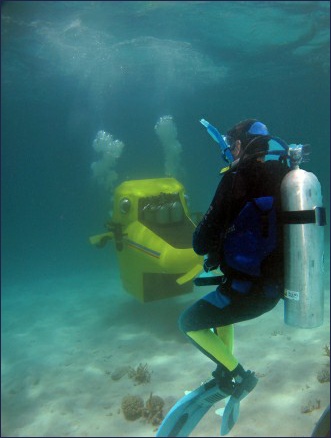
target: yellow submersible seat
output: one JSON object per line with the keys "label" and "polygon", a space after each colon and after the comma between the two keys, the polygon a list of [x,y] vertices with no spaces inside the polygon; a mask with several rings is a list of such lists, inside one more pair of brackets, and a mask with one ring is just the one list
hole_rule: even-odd
{"label": "yellow submersible seat", "polygon": [[122,280],[124,288],[138,300],[146,302],[168,298],[193,291],[193,278],[203,270],[203,257],[196,255],[192,248],[192,236],[195,226],[190,218],[183,185],[173,178],[158,178],[152,179],[127,181],[118,186],[114,193],[114,202],[112,220],[107,224],[108,232],[100,235],[90,237],[90,243],[102,248],[108,240],[114,241]]}

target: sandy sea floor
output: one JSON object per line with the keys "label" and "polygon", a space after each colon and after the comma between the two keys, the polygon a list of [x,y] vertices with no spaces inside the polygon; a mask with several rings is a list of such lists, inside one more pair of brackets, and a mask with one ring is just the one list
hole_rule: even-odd
{"label": "sandy sea floor", "polygon": [[[209,378],[214,366],[212,362],[187,342],[177,328],[177,319],[181,311],[212,288],[196,288],[193,293],[168,300],[142,304],[123,291],[118,273],[109,269],[98,273],[84,273],[70,277],[38,280],[30,284],[18,281],[3,287],[2,300],[2,437],[51,437],[55,436],[86,437],[153,437],[158,429],[144,418],[133,421],[126,420],[121,409],[122,398],[128,395],[139,395],[146,402],[152,393],[164,399],[164,414],[188,390],[192,390]],[[254,370],[259,377],[259,383],[251,394],[242,402],[239,420],[228,437],[310,437],[316,422],[329,402],[330,382],[320,383],[317,377],[329,370],[329,358],[325,353],[325,346],[330,344],[330,310],[329,290],[326,290],[324,326],[309,330],[290,327],[283,323],[283,301],[272,311],[255,320],[238,324],[235,328],[235,355],[246,368]],[[210,409],[191,435],[197,437],[220,436],[221,417],[214,412],[222,406],[222,402]],[[122,367],[130,367],[134,370],[146,364],[151,381],[139,384],[127,374],[118,379]],[[307,406],[311,412],[303,412]]]}

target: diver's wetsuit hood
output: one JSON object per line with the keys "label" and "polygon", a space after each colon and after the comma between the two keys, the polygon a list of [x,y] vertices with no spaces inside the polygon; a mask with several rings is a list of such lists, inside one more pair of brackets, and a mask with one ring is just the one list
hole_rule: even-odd
{"label": "diver's wetsuit hood", "polygon": [[228,145],[230,145],[235,141],[240,139],[242,147],[244,150],[252,141],[256,137],[264,137],[269,135],[269,132],[266,126],[261,122],[256,119],[247,119],[240,122],[233,127],[229,130],[227,132],[226,136]]}

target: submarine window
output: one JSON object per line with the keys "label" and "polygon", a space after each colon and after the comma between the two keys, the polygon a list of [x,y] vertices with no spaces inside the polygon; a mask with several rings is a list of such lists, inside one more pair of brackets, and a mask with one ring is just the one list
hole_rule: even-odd
{"label": "submarine window", "polygon": [[127,214],[130,210],[131,206],[131,202],[128,198],[124,198],[120,200],[120,210],[122,214]]}
{"label": "submarine window", "polygon": [[142,224],[169,244],[175,248],[187,249],[192,247],[192,237],[195,227],[193,223],[186,214],[182,203],[178,193],[160,193],[160,195],[143,198],[139,199],[139,204],[138,208],[139,214],[139,220]]}

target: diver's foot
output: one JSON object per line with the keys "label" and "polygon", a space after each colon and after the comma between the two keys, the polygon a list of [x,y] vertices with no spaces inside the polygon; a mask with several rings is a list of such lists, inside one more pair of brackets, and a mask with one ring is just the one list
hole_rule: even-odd
{"label": "diver's foot", "polygon": [[211,373],[214,378],[218,387],[223,391],[229,395],[233,393],[235,387],[235,383],[233,379],[233,374],[221,364],[218,364],[216,370]]}
{"label": "diver's foot", "polygon": [[242,378],[240,382],[235,381],[235,386],[232,395],[232,397],[238,398],[236,399],[241,400],[244,398],[254,389],[258,382],[258,378],[256,377],[254,372],[247,370]]}
{"label": "diver's foot", "polygon": [[221,364],[218,364],[216,370],[212,374],[215,379],[216,383],[221,390],[239,399],[240,400],[247,396],[254,388],[257,384],[258,380],[254,373],[249,370],[245,371],[240,364],[231,372]]}

